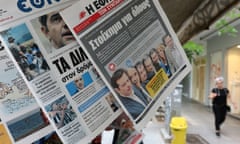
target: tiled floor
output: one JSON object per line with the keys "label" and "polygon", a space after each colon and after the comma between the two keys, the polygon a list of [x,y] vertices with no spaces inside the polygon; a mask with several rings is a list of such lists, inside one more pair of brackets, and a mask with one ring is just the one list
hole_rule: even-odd
{"label": "tiled floor", "polygon": [[214,119],[213,114],[211,109],[195,102],[191,101],[185,98],[182,104],[182,116],[183,116],[187,119],[188,125],[188,133],[196,133],[200,135],[205,139],[211,144],[240,144],[240,120],[228,116],[226,120],[222,126],[221,129],[222,133],[220,138],[215,135],[214,123]]}

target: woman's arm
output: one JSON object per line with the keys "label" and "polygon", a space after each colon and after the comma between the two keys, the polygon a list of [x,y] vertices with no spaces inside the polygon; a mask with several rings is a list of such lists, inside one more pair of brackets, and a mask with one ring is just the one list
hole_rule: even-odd
{"label": "woman's arm", "polygon": [[216,93],[211,92],[209,96],[210,99],[214,99],[217,95]]}

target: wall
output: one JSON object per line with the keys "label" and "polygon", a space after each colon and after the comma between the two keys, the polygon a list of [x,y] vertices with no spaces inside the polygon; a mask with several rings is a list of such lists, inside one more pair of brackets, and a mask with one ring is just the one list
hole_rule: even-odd
{"label": "wall", "polygon": [[[227,55],[228,49],[240,44],[240,39],[239,41],[240,33],[239,31],[236,37],[235,37],[227,35],[218,36],[217,34],[213,34],[216,36],[213,36],[207,39],[207,66],[206,84],[207,88],[205,93],[206,97],[208,96],[210,88],[211,87],[209,82],[207,80],[209,80],[211,76],[210,75],[210,71],[211,57],[214,52],[221,51],[221,57],[222,61],[221,65],[222,69],[222,74],[225,78],[225,81],[228,82],[228,78],[232,77],[228,75],[228,62]],[[235,27],[240,31],[240,25],[239,25]],[[204,103],[208,104],[209,102],[208,100]],[[224,85],[228,86],[229,84],[227,83]]]}
{"label": "wall", "polygon": [[226,71],[228,79],[228,87],[231,93],[232,99],[236,104],[237,105],[237,109],[232,108],[232,113],[240,113],[240,97],[239,92],[240,94],[240,65],[237,63],[235,62],[240,62],[240,49],[235,47],[228,49],[227,58],[227,66]]}

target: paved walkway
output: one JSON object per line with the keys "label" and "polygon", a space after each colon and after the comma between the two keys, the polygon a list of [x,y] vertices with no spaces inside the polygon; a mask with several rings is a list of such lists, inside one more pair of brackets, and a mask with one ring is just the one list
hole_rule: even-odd
{"label": "paved walkway", "polygon": [[[210,144],[240,144],[240,120],[228,116],[221,128],[222,130],[221,137],[217,137],[215,134],[214,123],[214,119],[212,111],[210,108],[191,100],[184,98],[182,102],[182,104],[181,115],[186,118],[188,125],[187,133],[190,134],[198,134],[206,140]],[[162,136],[161,131],[164,126],[163,122],[160,123],[153,120],[148,123],[146,127],[143,131],[145,134],[145,136],[143,140],[145,144],[170,144],[166,142],[165,143]],[[108,133],[104,136],[105,142],[101,143],[104,144],[111,144],[111,140],[113,133],[113,132]]]}
{"label": "paved walkway", "polygon": [[211,108],[209,108],[198,103],[184,98],[183,100],[182,107],[182,116],[186,118],[188,124],[188,128],[187,132],[189,133],[193,133],[198,134],[208,141],[211,144],[240,144],[240,121],[235,118],[228,116],[221,128],[222,134],[221,132],[221,137],[217,137],[215,134],[214,123],[214,119],[213,114]]}

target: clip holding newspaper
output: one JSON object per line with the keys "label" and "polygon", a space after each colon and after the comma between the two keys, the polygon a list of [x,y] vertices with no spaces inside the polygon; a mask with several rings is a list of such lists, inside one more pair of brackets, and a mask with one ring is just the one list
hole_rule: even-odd
{"label": "clip holding newspaper", "polygon": [[[116,119],[123,111],[111,92],[99,76],[91,61],[76,41],[61,17],[59,11],[73,4],[77,0],[46,0],[44,1],[10,1],[7,6],[1,0],[0,6],[5,6],[0,16],[0,63],[2,67],[9,67],[2,69],[5,77],[1,77],[13,87],[13,93],[7,84],[2,85],[8,94],[8,95],[0,97],[0,130],[3,135],[0,136],[0,143],[8,144],[45,143],[55,140],[55,143],[73,144],[88,143],[98,135]],[[9,73],[15,65],[16,67],[13,74]],[[19,92],[20,86],[25,87],[25,89]],[[28,97],[27,92],[31,93],[33,97]],[[21,76],[22,81],[17,81]],[[23,84],[24,80],[26,84]]]}
{"label": "clip holding newspaper", "polygon": [[179,82],[190,72],[191,66],[171,26],[158,1],[142,0],[135,1],[131,0],[119,0],[103,1],[87,0],[89,1],[80,0],[80,1],[62,11],[61,14],[67,24],[74,34],[78,42],[85,51],[89,57],[96,65],[96,67],[105,82],[114,94],[125,111],[131,118],[134,123],[136,129],[140,129],[144,127],[146,123],[153,117],[160,103],[164,101],[165,97],[171,93]]}

